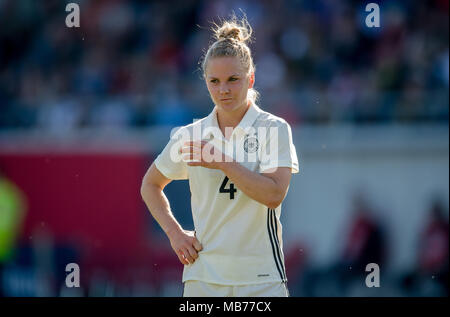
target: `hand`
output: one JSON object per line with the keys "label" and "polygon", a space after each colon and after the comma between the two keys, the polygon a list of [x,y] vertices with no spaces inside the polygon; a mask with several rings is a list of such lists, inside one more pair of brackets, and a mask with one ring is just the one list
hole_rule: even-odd
{"label": "hand", "polygon": [[180,152],[185,160],[192,160],[194,161],[186,163],[190,166],[199,166],[208,168],[213,169],[222,169],[225,162],[231,162],[234,160],[228,156],[224,154],[210,143],[207,141],[204,140],[200,141],[191,141],[185,142],[183,146],[180,150]]}
{"label": "hand", "polygon": [[195,232],[193,231],[182,230],[174,233],[170,235],[168,235],[172,249],[174,250],[182,264],[187,265],[194,263],[198,256],[198,252],[202,250],[202,246],[195,236]]}

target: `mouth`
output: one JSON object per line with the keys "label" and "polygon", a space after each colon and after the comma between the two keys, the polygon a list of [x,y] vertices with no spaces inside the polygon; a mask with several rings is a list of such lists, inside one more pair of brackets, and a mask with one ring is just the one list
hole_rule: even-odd
{"label": "mouth", "polygon": [[229,101],[233,99],[231,98],[226,98],[222,99],[219,100],[223,101]]}

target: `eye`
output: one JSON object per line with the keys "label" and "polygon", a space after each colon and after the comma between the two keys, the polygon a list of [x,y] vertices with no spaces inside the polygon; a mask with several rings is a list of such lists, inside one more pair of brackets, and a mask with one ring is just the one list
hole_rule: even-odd
{"label": "eye", "polygon": [[233,77],[228,80],[230,81],[235,81],[239,79],[237,78],[235,78]]}
{"label": "eye", "polygon": [[213,79],[209,81],[212,83],[216,83],[219,81],[217,79]]}

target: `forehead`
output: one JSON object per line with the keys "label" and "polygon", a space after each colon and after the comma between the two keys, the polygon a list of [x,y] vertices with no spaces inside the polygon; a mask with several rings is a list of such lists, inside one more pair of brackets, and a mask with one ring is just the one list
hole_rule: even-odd
{"label": "forehead", "polygon": [[214,78],[227,77],[233,75],[244,75],[245,71],[238,57],[232,57],[226,56],[228,57],[214,57],[209,59],[207,64],[206,71],[206,76],[209,77],[216,77]]}

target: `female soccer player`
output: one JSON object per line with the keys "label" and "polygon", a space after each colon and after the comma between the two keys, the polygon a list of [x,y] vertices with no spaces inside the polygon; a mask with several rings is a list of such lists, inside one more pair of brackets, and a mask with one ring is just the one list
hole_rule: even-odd
{"label": "female soccer player", "polygon": [[[183,276],[184,296],[289,296],[282,247],[282,227],[280,222],[281,204],[287,193],[292,173],[298,173],[298,162],[289,124],[284,120],[260,109],[256,104],[257,93],[253,88],[255,80],[255,69],[250,50],[246,43],[251,37],[252,29],[245,18],[239,21],[234,17],[214,29],[216,41],[210,46],[202,61],[203,76],[215,107],[207,117],[179,129],[177,133],[181,138],[173,137],[147,171],[142,182],[141,195],[151,213],[169,238],[171,246],[184,266]],[[191,205],[195,231],[184,230],[173,216],[169,203],[163,191],[164,187],[173,180],[188,179],[191,193]],[[197,131],[201,131],[201,137],[195,137]]]}

